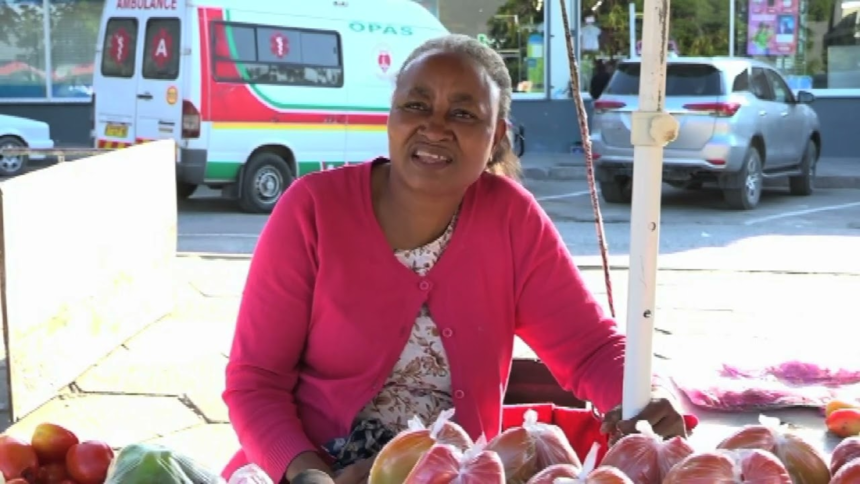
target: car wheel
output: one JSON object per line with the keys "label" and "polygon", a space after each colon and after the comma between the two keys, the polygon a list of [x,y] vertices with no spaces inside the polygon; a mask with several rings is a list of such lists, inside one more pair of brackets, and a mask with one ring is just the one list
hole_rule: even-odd
{"label": "car wheel", "polygon": [[742,182],[741,187],[723,190],[724,198],[730,208],[737,210],[752,210],[757,206],[760,200],[763,186],[762,161],[759,150],[755,148],[750,148],[746,156],[741,169],[738,175]]}
{"label": "car wheel", "polygon": [[602,198],[608,203],[617,204],[629,204],[632,199],[632,185],[629,180],[621,180],[617,179],[612,181],[603,181],[599,182],[600,189]]}
{"label": "car wheel", "polygon": [[[10,177],[18,175],[24,172],[29,158],[25,155],[7,156],[0,154],[0,177]],[[21,139],[10,136],[4,136],[0,138],[0,149],[5,148],[12,148],[21,149],[28,147]]]}
{"label": "car wheel", "polygon": [[179,181],[177,181],[177,198],[181,200],[187,199],[191,197],[196,190],[198,186],[195,184]]}
{"label": "car wheel", "polygon": [[243,211],[254,213],[271,213],[281,195],[294,180],[294,175],[286,161],[275,153],[267,152],[260,152],[251,157],[244,169],[239,204]]}
{"label": "car wheel", "polygon": [[789,177],[789,190],[792,195],[801,196],[808,196],[813,193],[818,159],[818,151],[813,141],[808,141],[806,148],[805,153],[800,165],[801,175]]}

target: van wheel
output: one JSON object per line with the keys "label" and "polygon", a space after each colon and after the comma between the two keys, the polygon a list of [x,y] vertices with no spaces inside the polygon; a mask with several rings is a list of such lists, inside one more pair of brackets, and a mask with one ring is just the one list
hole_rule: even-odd
{"label": "van wheel", "polygon": [[758,204],[761,197],[763,186],[763,180],[761,156],[758,149],[751,147],[748,152],[741,168],[737,175],[741,182],[741,186],[737,188],[727,189],[723,191],[724,199],[730,208],[736,210],[753,210]]}
{"label": "van wheel", "polygon": [[632,199],[632,185],[629,181],[622,179],[616,179],[616,180],[605,182],[599,182],[599,184],[601,195],[605,202],[612,204],[629,204]]}
{"label": "van wheel", "polygon": [[[5,156],[0,153],[0,177],[10,177],[18,175],[24,172],[29,158],[25,155]],[[11,136],[2,136],[0,139],[0,149],[6,148],[15,149],[23,149],[28,147],[21,139]]]}
{"label": "van wheel", "polygon": [[252,156],[246,165],[243,174],[239,204],[241,209],[250,213],[271,213],[281,195],[294,180],[294,174],[285,160],[273,152],[261,152]]}
{"label": "van wheel", "polygon": [[810,196],[814,191],[814,184],[816,173],[816,169],[818,158],[818,150],[812,140],[808,141],[804,156],[799,167],[801,171],[801,175],[789,177],[789,186],[790,194],[797,196]]}
{"label": "van wheel", "polygon": [[177,181],[177,198],[182,200],[190,198],[197,189],[197,185],[181,181]]}

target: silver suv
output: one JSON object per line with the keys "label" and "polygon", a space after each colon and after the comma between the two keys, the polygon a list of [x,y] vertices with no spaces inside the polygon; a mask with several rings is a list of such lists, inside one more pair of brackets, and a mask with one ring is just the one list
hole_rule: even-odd
{"label": "silver suv", "polygon": [[[822,144],[818,117],[809,104],[815,100],[813,94],[803,91],[794,94],[781,74],[765,63],[743,58],[671,58],[667,67],[666,110],[678,120],[680,127],[678,138],[664,148],[663,181],[673,187],[695,189],[714,181],[723,191],[726,202],[732,209],[751,210],[759,203],[764,179],[788,176],[791,194],[808,196],[813,192],[815,171]],[[632,193],[633,149],[631,142],[631,113],[638,108],[640,63],[632,60],[620,64],[603,94],[594,103],[592,139],[597,177],[604,201],[611,203],[629,203]]]}

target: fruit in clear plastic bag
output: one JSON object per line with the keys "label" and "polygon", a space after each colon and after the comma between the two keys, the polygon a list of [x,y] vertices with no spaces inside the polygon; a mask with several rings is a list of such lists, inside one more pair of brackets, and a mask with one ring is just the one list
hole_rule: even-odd
{"label": "fruit in clear plastic bag", "polygon": [[823,455],[811,445],[798,436],[789,432],[780,425],[779,419],[763,416],[759,417],[760,424],[747,426],[731,435],[716,447],[729,450],[742,449],[758,449],[770,452],[780,460],[787,470],[794,484],[829,484],[831,476],[829,465]]}
{"label": "fruit in clear plastic bag", "polygon": [[835,474],[829,484],[853,484],[860,483],[860,459],[855,459],[842,466]]}
{"label": "fruit in clear plastic bag", "polygon": [[407,429],[400,433],[384,446],[375,459],[371,469],[368,484],[401,484],[424,454],[436,443],[449,445],[461,451],[467,450],[473,446],[473,442],[464,429],[450,420],[454,413],[454,409],[442,412],[430,428],[426,428],[417,417],[410,420]]}
{"label": "fruit in clear plastic bag", "polygon": [[486,447],[498,454],[504,466],[507,484],[523,484],[537,472],[535,454],[535,443],[526,429],[522,427],[512,427],[498,435]]}
{"label": "fruit in clear plastic bag", "polygon": [[831,462],[830,466],[831,474],[835,476],[839,469],[850,462],[856,460],[860,460],[860,437],[850,437],[841,441],[833,450],[831,456]]}
{"label": "fruit in clear plastic bag", "polygon": [[504,465],[507,484],[524,484],[535,474],[552,465],[559,464],[568,464],[581,467],[579,459],[561,429],[555,425],[538,422],[538,413],[531,409],[525,412],[523,426],[510,428],[497,436],[488,444],[487,449],[497,453],[500,457]]}
{"label": "fruit in clear plastic bag", "polygon": [[185,455],[158,444],[146,443],[139,443],[126,446],[117,455],[110,464],[104,484],[123,484],[178,483],[211,483],[215,484],[224,482],[218,475],[204,468]]}
{"label": "fruit in clear plastic bag", "polygon": [[640,433],[628,435],[622,438],[610,448],[602,461],[602,465],[614,467],[625,473],[633,482],[641,484],[661,483],[670,469],[685,458],[694,453],[694,449],[682,438],[676,437],[664,441],[662,437],[656,434],[647,421],[637,421],[636,428]]}
{"label": "fruit in clear plastic bag", "polygon": [[783,464],[772,454],[766,451],[757,449],[740,449],[738,450],[720,450],[701,453],[691,455],[679,463],[669,471],[662,484],[792,484],[792,480]]}
{"label": "fruit in clear plastic bag", "polygon": [[463,452],[451,445],[441,444],[435,444],[420,458],[402,484],[505,484],[504,467],[498,455],[494,452],[485,450],[481,444]]}
{"label": "fruit in clear plastic bag", "polygon": [[571,478],[561,477],[554,480],[553,484],[634,484],[631,479],[618,469],[605,465],[595,468],[598,452],[600,445],[596,442],[592,447],[583,464],[581,470],[577,476]]}
{"label": "fruit in clear plastic bag", "polygon": [[577,478],[582,470],[577,466],[569,464],[555,464],[544,469],[528,480],[527,484],[555,484],[557,478]]}

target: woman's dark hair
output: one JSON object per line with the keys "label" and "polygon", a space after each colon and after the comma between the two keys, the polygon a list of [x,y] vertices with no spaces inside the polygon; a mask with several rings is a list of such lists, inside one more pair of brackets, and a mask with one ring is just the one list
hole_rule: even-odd
{"label": "woman's dark hair", "polygon": [[[512,80],[503,59],[495,50],[468,36],[459,34],[451,34],[428,40],[414,50],[404,62],[400,71],[397,75],[396,81],[399,85],[401,75],[414,60],[427,53],[433,51],[448,52],[464,56],[482,67],[499,89],[499,120],[507,120],[510,113],[512,93]],[[488,163],[488,171],[520,181],[521,169],[520,160],[513,151],[509,134],[498,143]]]}

